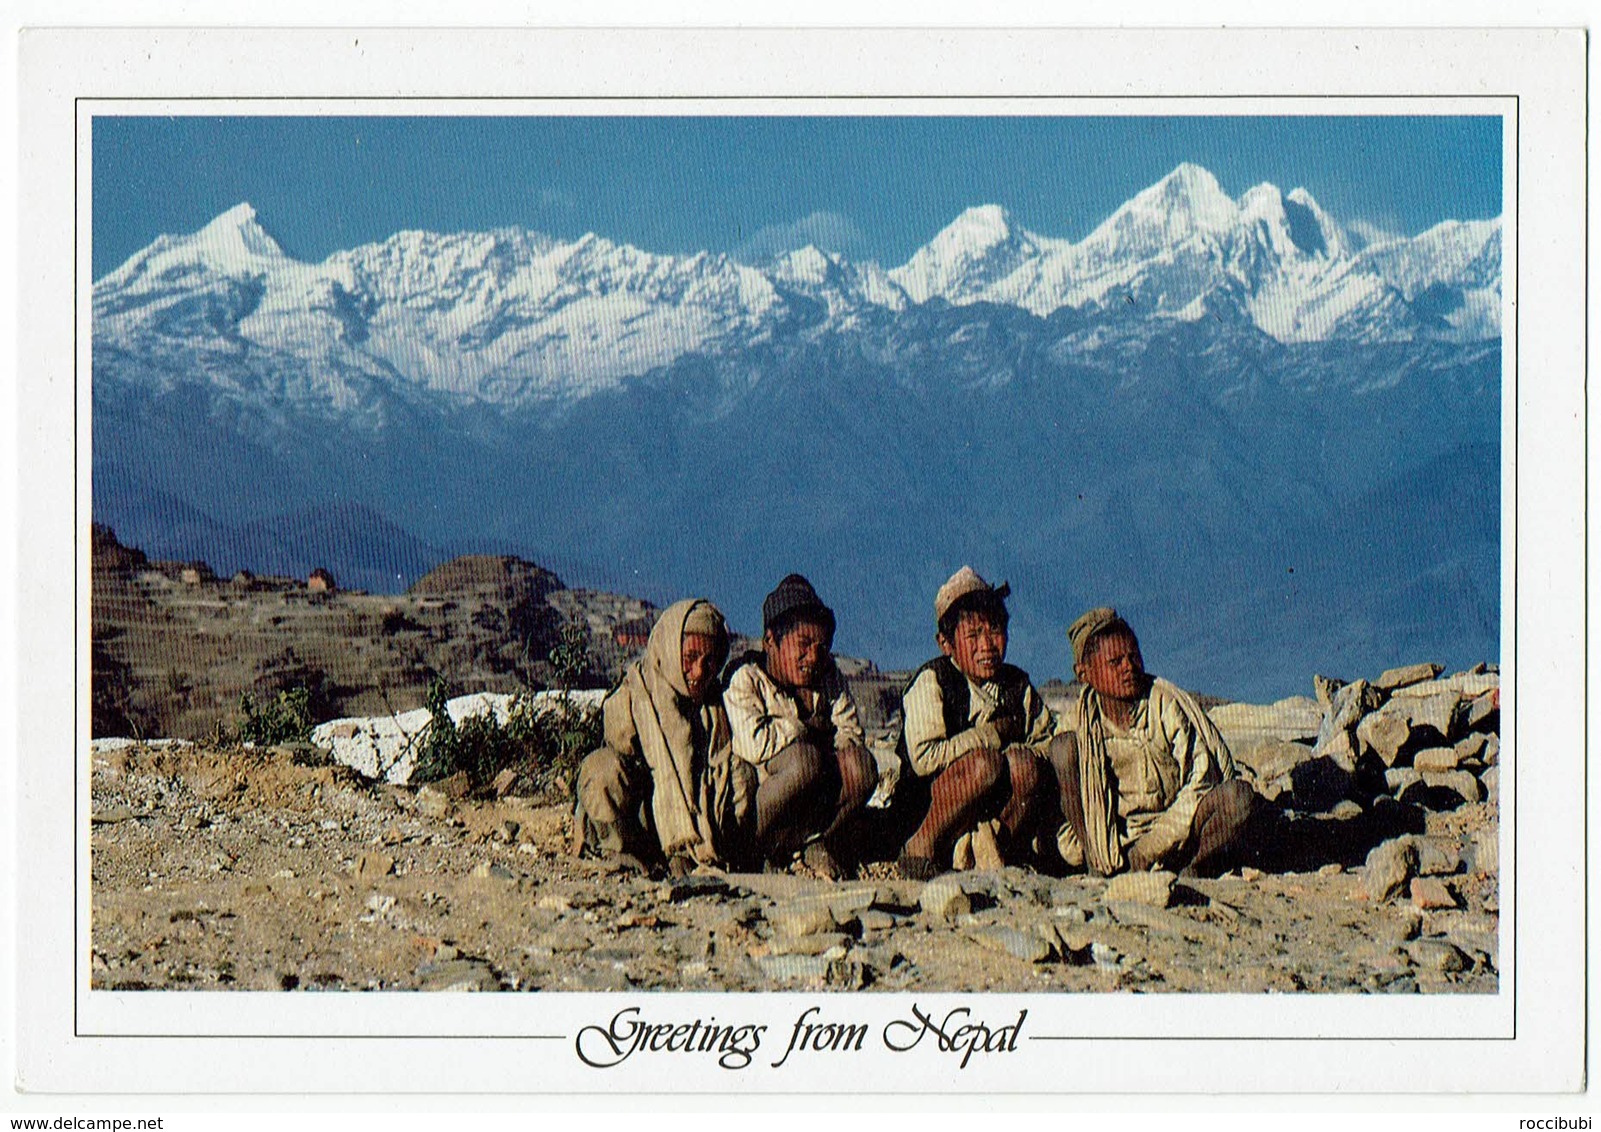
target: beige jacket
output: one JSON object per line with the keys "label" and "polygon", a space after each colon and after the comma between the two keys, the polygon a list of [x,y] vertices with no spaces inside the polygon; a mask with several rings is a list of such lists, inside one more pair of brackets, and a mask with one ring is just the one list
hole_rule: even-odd
{"label": "beige jacket", "polygon": [[[1167,681],[1156,677],[1147,696],[1135,705],[1128,730],[1119,729],[1102,711],[1097,693],[1084,687],[1061,727],[1077,736],[1086,817],[1091,839],[1102,843],[1082,847],[1093,868],[1106,874],[1123,866],[1123,849],[1142,839],[1155,861],[1187,842],[1196,808],[1209,789],[1236,776],[1231,753],[1219,731],[1191,695]],[[1064,827],[1064,838],[1076,842],[1070,827]]]}
{"label": "beige jacket", "polygon": [[799,693],[781,687],[756,660],[741,665],[734,673],[724,694],[731,729],[733,752],[740,760],[759,767],[792,743],[809,736],[819,739],[832,732],[832,749],[842,749],[852,745],[865,746],[865,735],[855,703],[842,676],[832,667],[816,693],[817,701],[807,710],[803,708]]}

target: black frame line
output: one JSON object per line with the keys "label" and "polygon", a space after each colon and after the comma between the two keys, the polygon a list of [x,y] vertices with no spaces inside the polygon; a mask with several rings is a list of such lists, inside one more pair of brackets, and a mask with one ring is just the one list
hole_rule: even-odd
{"label": "black frame line", "polygon": [[[312,103],[472,102],[477,103],[512,102],[524,103],[551,102],[635,103],[644,102],[864,102],[945,101],[1026,103],[1030,102],[1093,101],[1148,102],[1173,101],[1238,101],[1271,99],[1282,103],[1363,100],[1438,102],[1509,100],[1513,103],[1511,115],[1501,115],[1504,125],[1510,123],[1513,133],[1513,155],[1521,154],[1521,95],[1514,93],[1439,94],[1419,95],[1393,94],[1199,94],[1177,95],[1040,94],[1008,95],[988,94],[850,94],[762,95],[740,94],[681,94],[638,96],[616,95],[500,95],[478,96],[451,95],[365,96],[268,95],[256,96],[98,96],[80,95],[74,97],[74,162],[73,181],[75,209],[73,248],[73,425],[73,472],[74,506],[73,526],[74,630],[74,695],[73,794],[75,811],[81,790],[81,778],[78,712],[82,691],[78,680],[81,663],[80,611],[82,607],[79,574],[81,555],[81,516],[78,511],[81,430],[79,418],[79,321],[76,314],[79,291],[78,253],[81,227],[76,218],[76,207],[82,203],[80,179],[83,103],[183,103],[187,102],[244,103],[281,102]],[[1276,1038],[1260,1035],[1028,1035],[1030,1041],[1055,1042],[1175,1042],[1249,1042],[1276,1043],[1309,1041],[1324,1042],[1516,1042],[1518,1027],[1518,950],[1514,942],[1512,972],[1512,1032],[1509,1036],[1437,1035],[1394,1036],[1381,1034],[1367,1035],[1288,1035]],[[494,1041],[510,1040],[523,1041],[567,1040],[568,1035],[546,1034],[522,1035],[490,1034],[336,1034],[112,1033],[86,1032],[81,1029],[80,977],[81,955],[74,962],[73,995],[73,1037],[95,1039],[254,1040],[365,1041],[381,1040]],[[1519,529],[1519,466],[1518,389],[1521,346],[1518,302],[1512,302],[1514,336],[1511,364],[1512,399],[1512,515],[1514,535],[1511,596],[1513,613],[1511,639],[1514,701],[1518,684],[1518,587],[1516,533]],[[1585,353],[1582,397],[1586,412],[1584,424],[1585,451],[1581,460],[1586,474],[1583,492],[1583,526],[1585,537],[1581,574],[1588,580],[1588,433],[1589,323],[1587,319],[1584,332]],[[1518,869],[1517,779],[1518,775],[1517,715],[1514,711],[1511,733],[1514,755],[1512,819],[1513,865],[1513,925],[1517,925]],[[1587,807],[1583,817],[1585,922],[1584,927],[1585,954],[1589,946],[1589,817]],[[81,835],[74,826],[73,940],[77,941]],[[1589,796],[1589,706],[1587,697],[1584,709],[1583,780],[1584,798]],[[1521,161],[1514,161],[1514,231],[1521,231]],[[1583,1043],[1588,1049],[1590,972],[1587,963],[1583,977],[1584,1003]],[[1583,664],[1584,682],[1588,686],[1589,632],[1586,594],[1582,599],[1585,652]],[[1586,165],[1584,215],[1585,247],[1589,244],[1588,169]],[[1588,102],[1589,76],[1586,70],[1585,154],[1589,151],[1588,128],[1589,123]],[[1521,253],[1513,275],[1513,297],[1520,295]],[[540,1090],[551,1095],[592,1095],[605,1090],[578,1090],[570,1092]],[[1584,289],[1588,307],[1589,283],[1589,256],[1585,256]],[[691,992],[668,990],[640,991],[651,997]],[[1059,996],[1065,1001],[1072,1001],[1080,996],[1072,992],[1051,992],[1046,997]],[[544,992],[545,996],[569,997],[590,992]],[[705,993],[738,993],[756,998],[781,992],[723,992]],[[938,994],[982,994],[987,992],[937,991]],[[900,1090],[865,1095],[902,1095]],[[1503,371],[1501,381],[1504,395],[1508,375]],[[811,1093],[775,1093],[770,1095],[815,1095]],[[336,115],[305,114],[304,117],[332,117]],[[989,1095],[985,1093],[953,1093],[948,1095]],[[1197,114],[1193,117],[1223,117],[1219,115]],[[971,114],[951,115],[955,117],[983,117]],[[373,117],[402,117],[398,115],[369,115]],[[452,115],[424,115],[420,117],[447,117]],[[818,113],[817,117],[843,117]],[[1505,637],[1505,619],[1500,623]],[[720,116],[737,117],[746,115],[729,114]],[[1503,556],[1506,549],[1503,530]]]}

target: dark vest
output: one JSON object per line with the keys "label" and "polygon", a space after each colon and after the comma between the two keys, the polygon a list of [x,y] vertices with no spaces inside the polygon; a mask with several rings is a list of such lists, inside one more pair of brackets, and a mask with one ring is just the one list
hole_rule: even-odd
{"label": "dark vest", "polygon": [[[918,668],[902,690],[902,700],[925,671],[933,671],[941,693],[942,712],[946,738],[952,737],[970,728],[971,689],[968,681],[950,657],[942,655],[927,662]],[[1019,732],[1026,731],[1025,696],[1031,682],[1024,670],[1008,664],[1002,664],[995,679],[1000,688],[1000,704],[995,718],[1013,714],[1019,722]],[[897,744],[897,751],[906,765],[910,766],[905,733],[905,715],[903,706],[901,728]]]}

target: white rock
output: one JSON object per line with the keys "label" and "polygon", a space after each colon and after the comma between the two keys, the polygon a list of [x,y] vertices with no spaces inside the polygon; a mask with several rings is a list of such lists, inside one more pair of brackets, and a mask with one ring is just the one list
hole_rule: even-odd
{"label": "white rock", "polygon": [[1443,666],[1429,662],[1390,669],[1384,672],[1374,683],[1375,687],[1389,691],[1431,680],[1439,674]]}
{"label": "white rock", "polygon": [[[335,760],[369,777],[400,785],[410,783],[431,715],[425,707],[393,715],[345,718],[321,724],[311,732],[312,743],[330,752]],[[481,692],[449,700],[445,706],[452,720],[458,724],[470,717],[491,713],[504,723],[515,697],[506,694]],[[569,693],[575,705],[597,710],[606,693],[600,690],[583,690]],[[561,693],[541,690],[532,696],[536,711],[553,710],[561,701]]]}
{"label": "white rock", "polygon": [[1485,873],[1497,873],[1499,860],[1499,830],[1492,828],[1477,830],[1473,836],[1474,856],[1474,866],[1477,871]]}
{"label": "white rock", "polygon": [[1395,689],[1393,696],[1397,698],[1425,697],[1450,692],[1461,698],[1473,698],[1499,686],[1499,676],[1493,673],[1477,674],[1463,673],[1446,678],[1418,683]]}
{"label": "white rock", "polygon": [[1393,767],[1411,735],[1412,728],[1406,717],[1400,711],[1384,708],[1366,715],[1357,725],[1355,733],[1361,750],[1374,754],[1387,767]]}
{"label": "white rock", "polygon": [[1484,790],[1486,800],[1499,802],[1499,766],[1490,766],[1479,775],[1479,781]]}
{"label": "white rock", "polygon": [[192,741],[178,738],[160,738],[143,740],[119,737],[104,737],[91,740],[91,753],[97,755],[140,746],[155,749],[188,747],[194,745]]}
{"label": "white rock", "polygon": [[1323,712],[1315,699],[1295,695],[1266,706],[1232,702],[1209,709],[1208,713],[1233,750],[1271,739],[1291,742],[1316,738],[1321,725]]}

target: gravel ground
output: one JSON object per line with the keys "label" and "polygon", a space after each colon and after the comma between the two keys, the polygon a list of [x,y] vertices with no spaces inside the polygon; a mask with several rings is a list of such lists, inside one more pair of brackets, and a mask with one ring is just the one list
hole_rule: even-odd
{"label": "gravel ground", "polygon": [[1248,868],[1214,880],[1053,878],[1017,868],[949,875],[928,887],[887,876],[833,884],[806,875],[705,873],[673,881],[566,854],[567,807],[532,798],[453,799],[441,792],[375,784],[296,749],[248,751],[96,743],[92,780],[92,986],[107,989],[264,990],[890,990],[1493,993],[1497,988],[1498,918],[1494,800],[1439,812],[1409,811],[1422,829],[1390,845],[1407,848],[1405,874],[1388,900],[1364,857],[1382,813],[1323,815],[1280,826],[1280,837],[1345,848],[1309,871]]}

